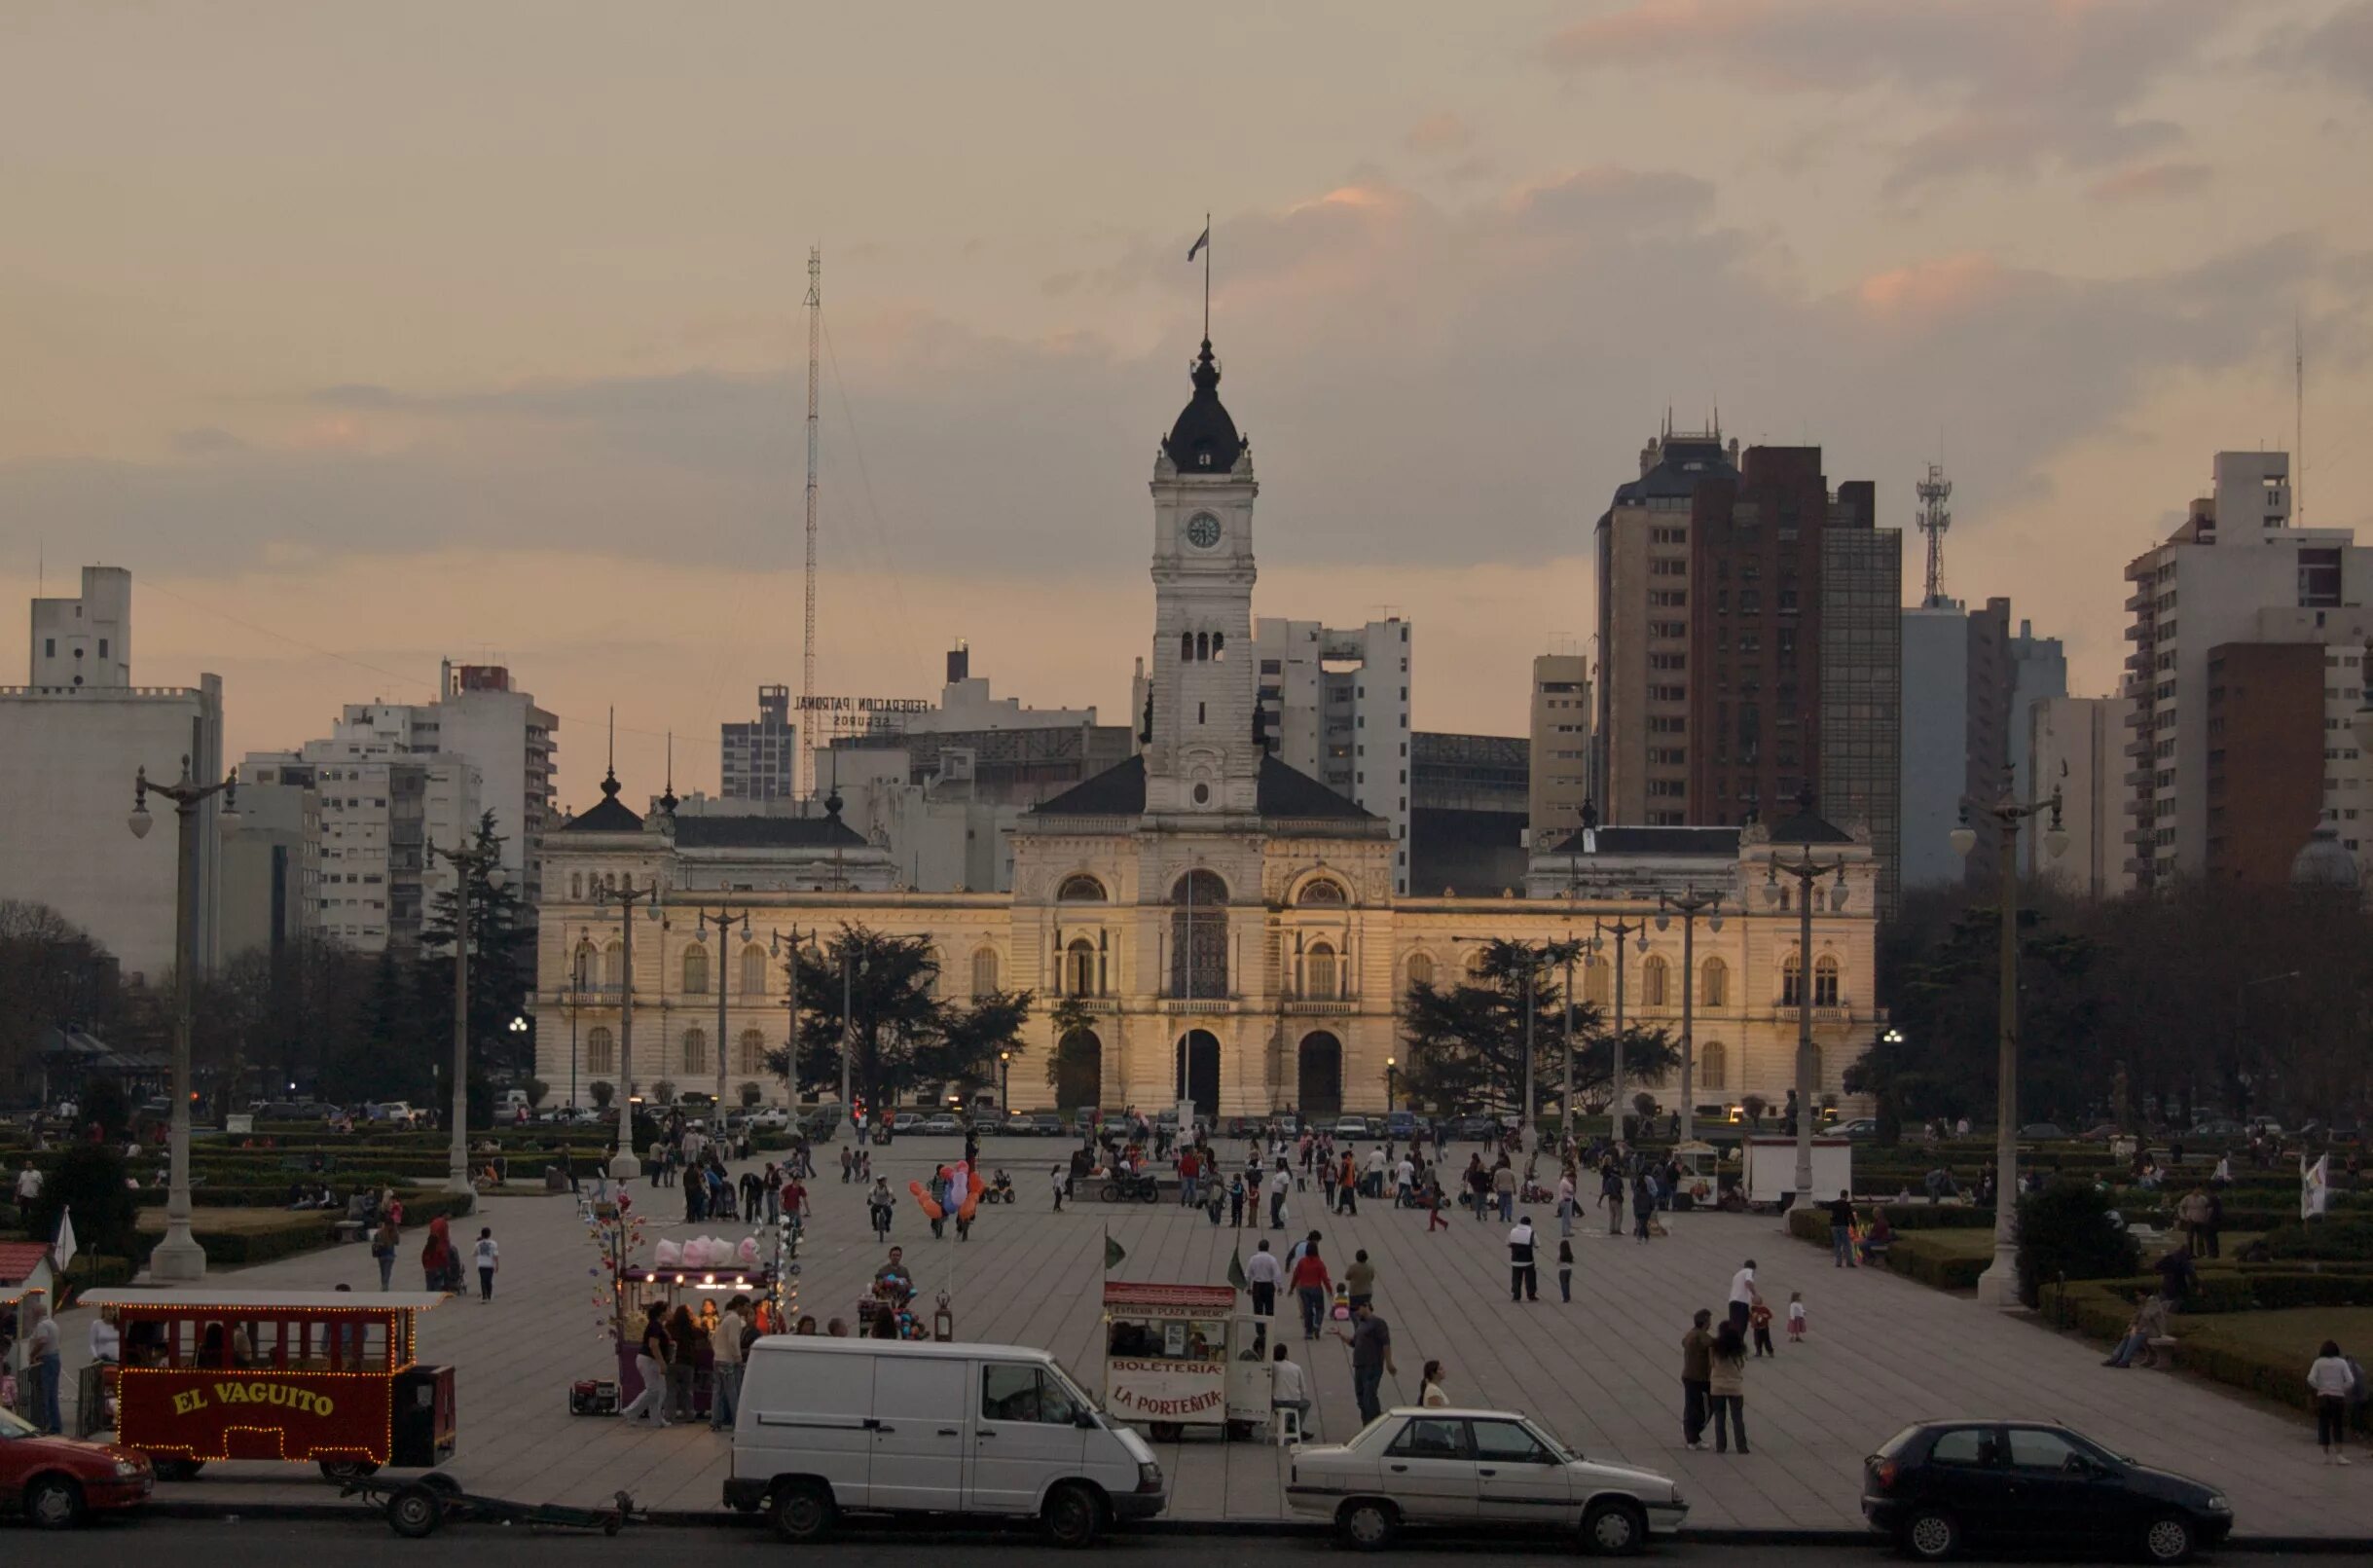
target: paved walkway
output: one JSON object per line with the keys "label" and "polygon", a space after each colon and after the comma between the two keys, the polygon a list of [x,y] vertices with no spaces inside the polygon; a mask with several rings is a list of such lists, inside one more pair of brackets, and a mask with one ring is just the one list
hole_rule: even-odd
{"label": "paved walkway", "polygon": [[[1879,1270],[1836,1271],[1824,1251],[1786,1239],[1770,1218],[1699,1214],[1671,1217],[1672,1236],[1644,1245],[1578,1224],[1573,1303],[1554,1300],[1555,1219],[1542,1211],[1544,1299],[1520,1306],[1507,1298],[1503,1226],[1457,1215],[1448,1233],[1425,1234],[1424,1215],[1365,1202],[1358,1217],[1321,1216],[1317,1189],[1296,1196],[1276,1247],[1315,1225],[1335,1272],[1362,1247],[1378,1266],[1377,1306],[1392,1327],[1400,1371],[1385,1397],[1413,1400],[1423,1360],[1443,1360],[1454,1401],[1527,1409],[1586,1452],[1677,1474],[1700,1527],[1857,1528],[1860,1460],[1910,1419],[1980,1413],[2063,1420],[2118,1450],[2214,1481],[2233,1497],[2243,1534],[2373,1536],[2373,1493],[2358,1471],[2321,1467],[2308,1422],[2185,1376],[2101,1368],[2098,1349]],[[612,1375],[607,1337],[597,1322],[593,1245],[566,1196],[492,1199],[456,1239],[491,1222],[504,1250],[496,1301],[456,1300],[421,1319],[420,1358],[456,1366],[462,1434],[453,1471],[476,1489],[528,1500],[599,1501],[622,1486],[651,1508],[703,1509],[718,1505],[727,1440],[702,1428],[638,1429],[566,1413],[571,1379]],[[894,1229],[925,1295],[950,1291],[960,1338],[1049,1347],[1093,1390],[1098,1386],[1103,1245],[1107,1230],[1128,1253],[1114,1279],[1222,1283],[1232,1244],[1249,1253],[1262,1232],[1218,1228],[1176,1205],[1075,1203],[1051,1215],[1046,1171],[1070,1147],[1053,1140],[992,1140],[983,1164],[1007,1168],[1023,1202],[981,1209],[970,1242],[933,1241],[903,1186],[958,1151],[953,1139],[913,1139],[874,1153],[902,1202]],[[1685,1451],[1679,1426],[1678,1341],[1695,1307],[1721,1309],[1730,1274],[1750,1255],[1775,1310],[1798,1289],[1808,1303],[1809,1338],[1747,1368],[1750,1458]],[[1282,1517],[1280,1449],[1204,1440],[1163,1446],[1174,1517]],[[881,1256],[866,1225],[858,1187],[841,1183],[828,1160],[803,1256],[802,1312],[848,1316]],[[325,1488],[308,1470],[231,1463],[161,1495],[232,1501],[322,1500]],[[358,1246],[244,1269],[239,1283],[279,1288],[371,1287],[375,1265]],[[1345,1436],[1357,1426],[1346,1349],[1330,1339],[1305,1347],[1289,1328],[1289,1343],[1315,1378],[1322,1437]],[[653,1221],[681,1214],[680,1191],[636,1186]],[[417,1232],[395,1283],[418,1289]],[[69,1314],[65,1341],[80,1352],[83,1314]],[[653,1236],[695,1233],[675,1222]]]}

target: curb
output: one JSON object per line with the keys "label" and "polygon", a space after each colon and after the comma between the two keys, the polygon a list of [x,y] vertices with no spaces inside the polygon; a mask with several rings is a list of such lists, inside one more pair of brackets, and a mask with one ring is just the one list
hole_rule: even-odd
{"label": "curb", "polygon": [[[221,1503],[152,1501],[134,1515],[178,1521],[378,1522],[379,1510],[365,1503]],[[1883,1546],[1874,1531],[1808,1528],[1683,1528],[1674,1539],[1678,1544],[1722,1547],[1851,1548]],[[1333,1534],[1325,1524],[1313,1520],[1156,1519],[1127,1525],[1116,1534],[1163,1537],[1239,1537],[1324,1538]],[[2218,1550],[2325,1555],[2373,1553],[2373,1537],[2232,1536]],[[664,1528],[754,1529],[766,1527],[763,1514],[742,1514],[720,1510],[656,1510],[637,1522]],[[905,1534],[894,1527],[883,1534]]]}

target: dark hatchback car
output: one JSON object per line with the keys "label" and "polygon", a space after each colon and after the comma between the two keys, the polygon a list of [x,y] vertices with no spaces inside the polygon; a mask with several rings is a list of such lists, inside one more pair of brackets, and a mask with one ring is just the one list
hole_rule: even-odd
{"label": "dark hatchback car", "polygon": [[2211,1486],[2140,1465],[2057,1423],[1950,1419],[1906,1427],[1865,1462],[1862,1508],[1871,1528],[1891,1536],[1908,1555],[1930,1561],[1952,1557],[1968,1546],[2090,1548],[2173,1564],[2222,1541],[2234,1526],[2230,1502]]}

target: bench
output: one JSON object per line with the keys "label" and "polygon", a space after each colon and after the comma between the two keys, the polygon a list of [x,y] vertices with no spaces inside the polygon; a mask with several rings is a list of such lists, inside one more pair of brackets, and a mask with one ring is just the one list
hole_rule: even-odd
{"label": "bench", "polygon": [[333,1230],[337,1242],[359,1242],[367,1236],[369,1228],[365,1222],[358,1219],[343,1219],[335,1222]]}
{"label": "bench", "polygon": [[2172,1369],[2175,1364],[2178,1339],[2172,1335],[2152,1336],[2147,1342],[2148,1348],[2154,1359],[2154,1366],[2163,1369]]}

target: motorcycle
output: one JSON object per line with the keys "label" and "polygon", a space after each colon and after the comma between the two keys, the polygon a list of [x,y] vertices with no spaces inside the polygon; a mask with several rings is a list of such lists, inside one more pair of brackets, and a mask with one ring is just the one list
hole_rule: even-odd
{"label": "motorcycle", "polygon": [[1150,1174],[1133,1173],[1113,1177],[1102,1185],[1099,1195],[1104,1202],[1141,1201],[1150,1203],[1158,1199],[1158,1187],[1155,1180]]}

